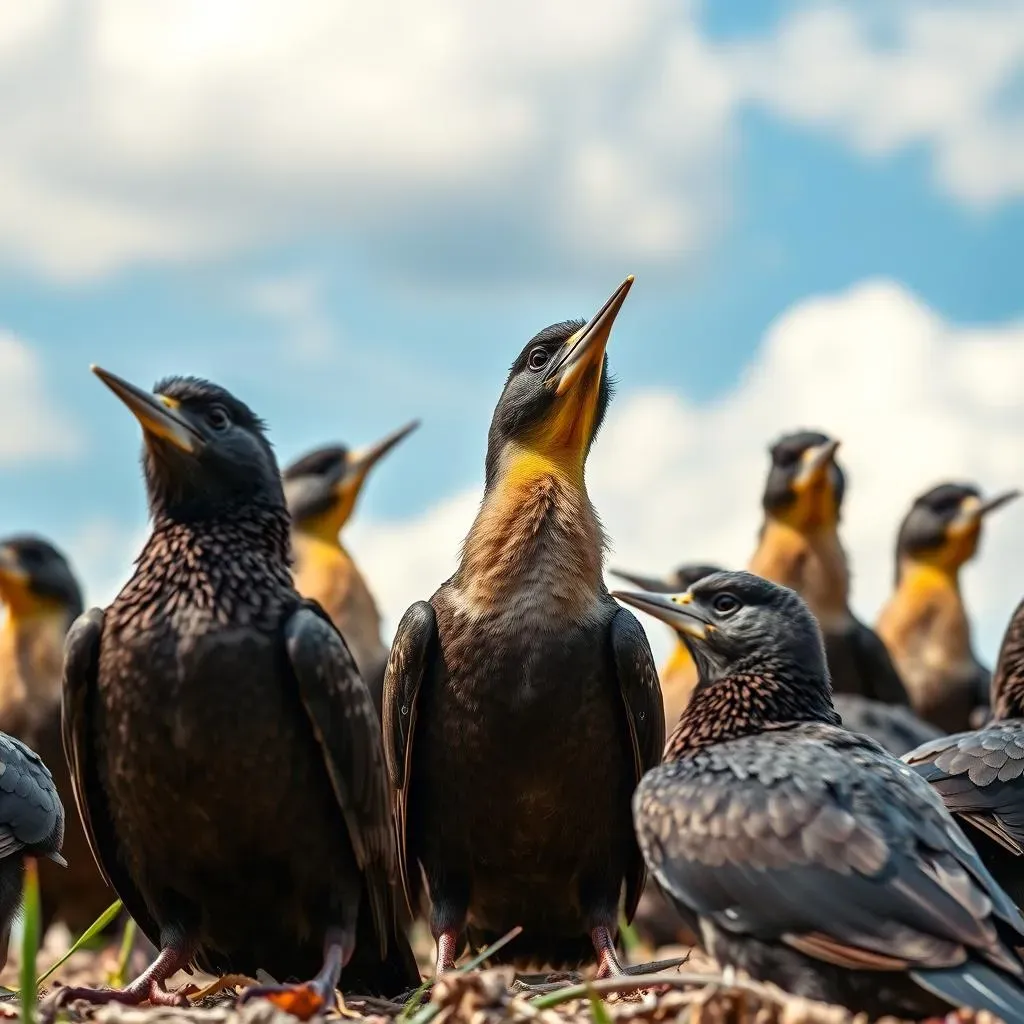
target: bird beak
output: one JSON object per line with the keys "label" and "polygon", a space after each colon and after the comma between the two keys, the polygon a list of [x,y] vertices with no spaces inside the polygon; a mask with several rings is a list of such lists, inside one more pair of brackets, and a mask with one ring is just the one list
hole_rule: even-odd
{"label": "bird beak", "polygon": [[815,447],[806,449],[802,456],[802,464],[793,482],[794,488],[799,491],[809,488],[819,479],[828,466],[833,463],[835,454],[840,444],[838,440],[833,439]]}
{"label": "bird beak", "polygon": [[22,588],[27,587],[30,581],[29,575],[22,567],[16,551],[8,545],[0,547],[0,580],[13,587]]}
{"label": "bird beak", "polygon": [[342,487],[353,485],[358,489],[373,466],[419,426],[420,420],[414,420],[370,446],[359,451],[349,453],[343,477],[340,483]]}
{"label": "bird beak", "polygon": [[673,595],[641,592],[612,591],[612,596],[645,612],[668,624],[678,633],[697,640],[705,640],[715,627],[707,621],[702,612],[692,604],[693,599],[690,591]]}
{"label": "bird beak", "polygon": [[201,434],[183,415],[176,400],[165,395],[148,393],[125,380],[93,364],[90,370],[118,396],[138,420],[148,437],[158,438],[189,454],[197,454],[206,444]]}
{"label": "bird beak", "polygon": [[609,571],[614,575],[646,591],[658,593],[668,593],[673,591],[673,585],[668,581],[660,578],[641,575],[621,570],[610,568]]}
{"label": "bird beak", "polygon": [[985,501],[973,496],[965,498],[956,517],[950,524],[948,534],[953,537],[967,533],[975,529],[984,517],[1014,500],[1020,495],[1020,491],[1014,489],[1002,493]]}
{"label": "bird beak", "polygon": [[634,281],[634,277],[629,275],[592,319],[578,332],[568,339],[550,366],[545,377],[545,383],[554,390],[556,395],[561,396],[571,389],[590,367],[601,365],[614,322]]}

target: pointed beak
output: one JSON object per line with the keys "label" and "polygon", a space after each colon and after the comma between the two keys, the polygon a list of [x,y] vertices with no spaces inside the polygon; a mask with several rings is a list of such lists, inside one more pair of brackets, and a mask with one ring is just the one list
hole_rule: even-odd
{"label": "pointed beak", "polygon": [[94,365],[90,370],[115,393],[134,415],[141,425],[147,437],[165,441],[186,454],[197,454],[206,445],[203,436],[183,415],[176,400],[170,397],[145,391],[112,373]]}
{"label": "pointed beak", "polygon": [[1010,503],[1020,496],[1021,492],[1017,489],[1011,489],[987,500],[982,503],[979,510],[979,514],[983,517],[994,511]]}
{"label": "pointed beak", "polygon": [[662,578],[646,576],[609,567],[609,572],[618,577],[645,591],[657,593],[670,593],[675,589],[672,582]]}
{"label": "pointed beak", "polygon": [[834,456],[841,442],[834,439],[812,448],[808,448],[803,454],[802,463],[793,483],[794,488],[798,490],[811,486],[834,460]]}
{"label": "pointed beak", "polygon": [[30,576],[22,567],[16,551],[7,544],[0,548],[0,579],[16,587],[26,587],[30,581]]}
{"label": "pointed beak", "polygon": [[692,605],[692,595],[689,591],[679,594],[661,594],[642,592],[613,591],[612,596],[645,612],[668,624],[681,635],[698,640],[706,640],[708,635],[715,627],[709,623],[699,609]]}
{"label": "pointed beak", "polygon": [[601,365],[615,319],[625,300],[635,278],[630,274],[597,313],[583,328],[567,341],[548,369],[545,382],[559,397],[570,390],[589,368]]}
{"label": "pointed beak", "polygon": [[977,528],[982,519],[990,513],[1006,505],[1018,497],[1020,492],[1014,489],[999,494],[987,500],[983,501],[973,496],[965,498],[961,504],[959,512],[949,525],[948,535],[954,537],[971,531]]}
{"label": "pointed beak", "polygon": [[349,453],[342,481],[343,484],[353,481],[361,483],[374,465],[410,434],[417,429],[420,424],[420,420],[414,420],[383,438],[374,444],[364,449]]}

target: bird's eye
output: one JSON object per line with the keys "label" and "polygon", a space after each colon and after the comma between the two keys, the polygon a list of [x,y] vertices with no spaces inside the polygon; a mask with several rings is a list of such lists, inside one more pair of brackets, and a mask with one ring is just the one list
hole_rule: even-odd
{"label": "bird's eye", "polygon": [[211,427],[218,431],[225,430],[231,421],[226,410],[221,406],[217,405],[212,407],[207,414],[207,419]]}
{"label": "bird's eye", "polygon": [[546,365],[549,360],[549,354],[543,347],[537,346],[530,351],[528,358],[528,365],[530,369],[536,371],[541,369]]}
{"label": "bird's eye", "polygon": [[739,600],[730,593],[721,593],[713,599],[712,606],[716,612],[722,615],[729,615],[736,611],[740,606]]}

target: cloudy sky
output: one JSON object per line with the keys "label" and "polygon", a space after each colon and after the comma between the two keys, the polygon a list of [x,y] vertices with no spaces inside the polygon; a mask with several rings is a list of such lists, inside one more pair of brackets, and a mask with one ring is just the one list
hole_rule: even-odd
{"label": "cloudy sky", "polygon": [[[590,464],[590,490],[613,540],[611,563],[650,571],[695,558],[740,563],[752,550],[767,443],[787,428],[818,427],[839,435],[851,480],[844,535],[853,557],[855,606],[872,619],[889,583],[894,528],[912,495],[943,477],[975,478],[985,489],[1024,483],[1024,2],[684,3],[673,0],[522,0],[514,5],[466,0],[307,1],[35,0],[5,10],[0,40],[0,531],[32,529],[52,536],[73,555],[95,602],[112,597],[146,531],[135,425],[86,368],[93,361],[146,385],[167,372],[204,373],[231,387],[266,416],[282,459],[326,440],[366,443],[415,415],[425,424],[372,479],[351,539],[390,621],[446,577],[479,498],[486,426],[508,365],[529,336],[553,321],[590,314],[628,272],[638,275],[609,350],[619,392]],[[1024,586],[1024,503],[1001,514],[966,582],[982,652],[989,657]]]}

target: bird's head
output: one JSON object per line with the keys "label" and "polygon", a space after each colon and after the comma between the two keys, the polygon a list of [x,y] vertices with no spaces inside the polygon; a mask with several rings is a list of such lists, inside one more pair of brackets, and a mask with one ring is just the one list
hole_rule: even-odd
{"label": "bird's head", "polygon": [[721,567],[707,564],[688,563],[678,566],[663,577],[649,576],[617,569],[608,570],[613,574],[643,590],[658,593],[679,593],[687,590],[702,578],[723,571]]}
{"label": "bird's head", "polygon": [[66,557],[47,541],[34,536],[20,535],[0,540],[0,599],[8,608],[13,620],[45,615],[59,615],[71,620],[83,611],[82,593]]}
{"label": "bird's head", "polygon": [[687,591],[673,595],[647,592],[613,592],[613,596],[664,621],[673,628],[689,648],[700,673],[702,686],[713,686],[717,681],[734,677],[741,672],[757,673],[765,666],[788,675],[791,669],[797,669],[802,677],[820,681],[824,690],[828,690],[829,679],[820,627],[805,603],[794,591],[747,572],[719,572],[699,580]]}
{"label": "bird's head", "polygon": [[943,483],[918,496],[901,525],[897,542],[897,574],[907,562],[932,566],[946,572],[955,572],[976,553],[983,521],[990,513],[1004,506],[1020,495],[1018,490],[1008,490],[987,499],[983,498],[978,488],[970,484]]}
{"label": "bird's head", "polygon": [[567,321],[544,329],[527,344],[513,364],[492,419],[488,440],[487,485],[489,489],[501,479],[527,480],[553,475],[582,488],[584,464],[592,442],[603,420],[611,394],[605,355],[613,324],[634,280],[628,277],[589,322]]}
{"label": "bird's head", "polygon": [[247,506],[284,511],[285,505],[282,485],[273,451],[265,435],[263,422],[243,403],[224,388],[196,377],[170,377],[158,383],[152,394],[96,366],[92,371],[121,399],[142,426],[144,439],[143,463],[151,512],[178,521],[198,521],[229,516]]}
{"label": "bird's head", "polygon": [[818,432],[802,431],[782,437],[770,449],[771,464],[762,500],[767,518],[782,522],[802,533],[808,533],[817,529],[835,527],[838,523],[845,487],[844,473],[834,458],[840,442]]}
{"label": "bird's head", "polygon": [[364,483],[373,467],[420,424],[413,421],[366,448],[353,451],[341,445],[323,447],[310,452],[290,464],[282,471],[286,498],[295,528],[333,541],[351,516]]}

